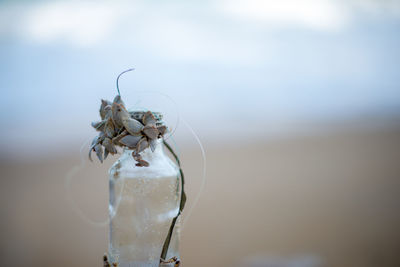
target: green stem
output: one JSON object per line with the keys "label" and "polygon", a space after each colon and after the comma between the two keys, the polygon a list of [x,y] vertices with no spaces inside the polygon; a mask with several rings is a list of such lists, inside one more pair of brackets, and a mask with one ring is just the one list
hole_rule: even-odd
{"label": "green stem", "polygon": [[184,177],[183,170],[182,170],[179,158],[170,145],[164,140],[163,142],[166,147],[169,151],[174,157],[179,167],[180,176],[181,180],[181,196],[179,209],[178,213],[173,219],[169,229],[168,234],[165,240],[161,254],[161,259],[159,260],[166,260],[166,258],[171,239],[174,228],[177,220],[184,208],[186,201],[186,195],[184,189]]}

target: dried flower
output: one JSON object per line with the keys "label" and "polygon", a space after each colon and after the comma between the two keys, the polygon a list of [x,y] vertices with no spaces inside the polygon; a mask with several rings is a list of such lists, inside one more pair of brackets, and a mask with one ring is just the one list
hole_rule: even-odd
{"label": "dried flower", "polygon": [[142,159],[140,153],[148,147],[154,152],[158,138],[162,138],[167,131],[167,127],[160,124],[152,112],[128,112],[120,96],[118,94],[112,103],[107,100],[101,100],[101,104],[99,110],[101,121],[95,122],[91,124],[96,130],[100,132],[98,136],[94,138],[90,146],[89,159],[92,160],[90,152],[95,151],[98,158],[101,162],[107,158],[108,154],[117,154],[116,146],[125,147],[133,150],[132,156],[137,161],[136,166],[145,167],[149,166],[148,162]]}

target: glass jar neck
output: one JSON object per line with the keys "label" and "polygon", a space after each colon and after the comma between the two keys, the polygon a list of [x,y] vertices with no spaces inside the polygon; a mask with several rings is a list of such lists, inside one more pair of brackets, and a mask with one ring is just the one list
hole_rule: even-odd
{"label": "glass jar neck", "polygon": [[[156,142],[155,149],[153,152],[150,147],[147,148],[141,152],[140,151],[140,155],[144,158],[151,158],[164,155],[164,151],[162,143],[163,143],[163,139],[162,138],[158,138]],[[123,156],[132,156],[132,154],[133,150],[126,147],[125,147],[123,151]]]}

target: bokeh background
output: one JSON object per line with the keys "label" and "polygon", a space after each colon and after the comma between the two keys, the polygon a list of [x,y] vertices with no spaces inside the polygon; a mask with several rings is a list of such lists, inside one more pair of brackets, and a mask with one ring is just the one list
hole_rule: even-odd
{"label": "bokeh background", "polygon": [[204,189],[182,232],[181,252],[184,266],[312,267],[319,266],[400,266],[400,2],[395,0],[324,0],[138,1],[0,1],[0,86],[1,90],[0,121],[0,181],[1,221],[0,255],[2,266],[100,266],[103,253],[107,250],[107,228],[102,222],[107,219],[108,184],[107,169],[117,158],[110,158],[104,163],[87,163],[68,180],[69,175],[86,155],[86,141],[96,134],[89,123],[97,118],[101,98],[112,99],[116,93],[115,78],[121,71],[133,67],[137,69],[120,78],[121,93],[129,107],[155,109],[164,113],[166,122],[177,129],[173,139],[182,159],[187,178],[190,210],[201,187],[203,162],[200,149],[190,129],[194,130],[203,143],[207,158],[207,175]]}

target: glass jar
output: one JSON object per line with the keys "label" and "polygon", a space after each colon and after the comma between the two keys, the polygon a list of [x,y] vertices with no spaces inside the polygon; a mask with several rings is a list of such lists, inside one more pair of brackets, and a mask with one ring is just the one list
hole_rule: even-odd
{"label": "glass jar", "polygon": [[[141,154],[142,158],[149,163],[149,167],[135,167],[136,162],[132,156],[132,150],[126,149],[120,157],[109,170],[109,209],[110,223],[109,242],[109,253],[112,261],[117,262],[122,267],[136,267],[159,266],[161,251],[173,218],[177,215],[179,210],[180,190],[179,168],[164,152],[162,141],[160,138],[153,153],[148,147]],[[175,256],[179,258],[179,217],[171,239],[167,259]]]}

